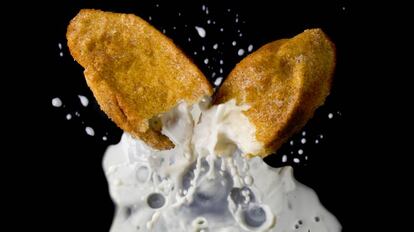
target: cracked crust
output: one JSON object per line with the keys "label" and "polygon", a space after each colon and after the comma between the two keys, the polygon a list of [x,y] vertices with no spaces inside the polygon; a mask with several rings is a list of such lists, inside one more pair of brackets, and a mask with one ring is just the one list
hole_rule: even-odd
{"label": "cracked crust", "polygon": [[264,157],[274,152],[291,136],[302,128],[313,115],[315,110],[323,104],[330,90],[335,64],[335,46],[320,29],[310,29],[290,39],[282,39],[267,44],[245,58],[233,69],[216,94],[214,100],[215,104],[223,103],[234,98],[239,105],[247,104],[252,107],[244,113],[256,127],[256,139],[263,144],[263,148],[257,155]]}
{"label": "cracked crust", "polygon": [[80,11],[70,22],[67,31],[68,46],[71,54],[77,62],[85,68],[84,74],[87,82],[102,109],[120,128],[145,142],[156,149],[168,149],[173,147],[172,142],[165,136],[161,134],[159,125],[154,126],[150,121],[158,122],[155,118],[173,108],[179,101],[184,100],[191,104],[196,102],[203,96],[212,94],[211,86],[203,74],[183,53],[173,42],[141,18],[131,14],[125,14],[105,12],[98,10],[85,9]]}

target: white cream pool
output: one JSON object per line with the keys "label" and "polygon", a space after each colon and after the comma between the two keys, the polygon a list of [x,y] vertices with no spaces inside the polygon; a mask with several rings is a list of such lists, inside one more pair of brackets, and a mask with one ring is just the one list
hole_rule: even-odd
{"label": "white cream pool", "polygon": [[249,107],[235,105],[234,100],[211,108],[208,99],[204,99],[201,103],[189,107],[186,103],[180,103],[176,108],[162,116],[163,128],[162,132],[174,142],[175,149],[163,151],[156,151],[142,142],[125,133],[119,144],[110,146],[105,153],[103,164],[111,196],[116,205],[116,211],[111,232],[137,232],[144,231],[167,232],[226,232],[263,231],[286,232],[292,231],[315,232],[340,232],[341,227],[337,219],[321,205],[315,192],[294,179],[291,167],[273,168],[264,163],[260,157],[245,159],[244,155],[259,149],[261,144],[254,140],[254,128],[241,112]]}

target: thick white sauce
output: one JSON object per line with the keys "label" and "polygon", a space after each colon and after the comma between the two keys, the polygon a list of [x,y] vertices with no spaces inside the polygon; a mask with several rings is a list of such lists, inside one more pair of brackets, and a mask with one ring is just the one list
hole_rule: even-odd
{"label": "thick white sauce", "polygon": [[297,231],[310,232],[340,232],[341,227],[337,219],[322,206],[313,190],[301,184],[294,179],[291,167],[273,168],[264,163],[260,157],[248,159],[243,156],[260,148],[261,144],[254,140],[255,129],[242,113],[248,106],[237,106],[234,101],[211,107],[208,98],[191,107],[181,102],[176,108],[162,116],[163,131],[176,145],[174,149],[163,151],[157,151],[138,140],[125,133],[119,144],[111,146],[106,151],[103,164],[108,181],[111,196],[117,207],[111,232],[128,232],[145,231],[166,232],[201,231],[220,232],[265,231],[284,232]]}

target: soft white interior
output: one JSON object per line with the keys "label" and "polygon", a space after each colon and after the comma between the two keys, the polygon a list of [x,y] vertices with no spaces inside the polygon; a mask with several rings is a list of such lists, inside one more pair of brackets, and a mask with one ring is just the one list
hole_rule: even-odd
{"label": "soft white interior", "polygon": [[212,106],[203,110],[202,121],[195,126],[194,131],[193,143],[198,155],[206,155],[213,154],[221,156],[232,156],[238,148],[242,154],[256,153],[264,146],[255,139],[255,127],[251,124],[246,116],[241,113],[249,108],[247,105],[241,106],[237,106],[235,100],[231,100],[223,104]]}
{"label": "soft white interior", "polygon": [[339,232],[341,227],[336,218],[321,205],[314,191],[296,181],[293,176],[291,167],[273,168],[264,163],[260,157],[246,159],[243,154],[254,153],[260,149],[262,145],[256,141],[254,127],[242,113],[248,106],[237,106],[234,101],[210,107],[210,101],[206,98],[198,104],[189,107],[184,101],[171,111],[162,116],[163,128],[162,132],[170,138],[176,146],[172,150],[160,151],[154,150],[143,142],[124,133],[119,144],[108,147],[104,158],[103,165],[108,181],[111,196],[117,207],[111,231],[116,232],[150,231],[163,232],[202,231],[236,232],[243,231],[272,231],[279,232],[298,231]]}

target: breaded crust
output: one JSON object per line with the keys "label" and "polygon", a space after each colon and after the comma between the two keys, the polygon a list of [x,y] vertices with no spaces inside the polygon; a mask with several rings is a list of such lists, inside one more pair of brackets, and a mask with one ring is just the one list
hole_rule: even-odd
{"label": "breaded crust", "polygon": [[203,95],[212,95],[212,88],[208,81],[198,68],[193,64],[173,42],[141,18],[131,14],[122,14],[86,9],[80,11],[71,21],[67,29],[68,46],[72,55],[77,62],[85,68],[84,74],[88,85],[91,89],[101,108],[117,125],[125,131],[141,139],[151,146],[157,149],[168,149],[173,147],[172,142],[165,136],[160,133],[160,121],[156,119],[159,114],[170,111],[181,99],[191,104],[197,102]]}
{"label": "breaded crust", "polygon": [[214,98],[214,104],[222,103],[234,98],[238,104],[247,104],[252,107],[244,113],[256,127],[256,139],[264,145],[263,149],[257,155],[264,157],[274,152],[291,136],[302,128],[313,115],[316,108],[323,104],[330,91],[335,64],[335,46],[320,29],[310,29],[290,39],[278,40],[267,44],[245,58],[234,68],[216,94]]}

